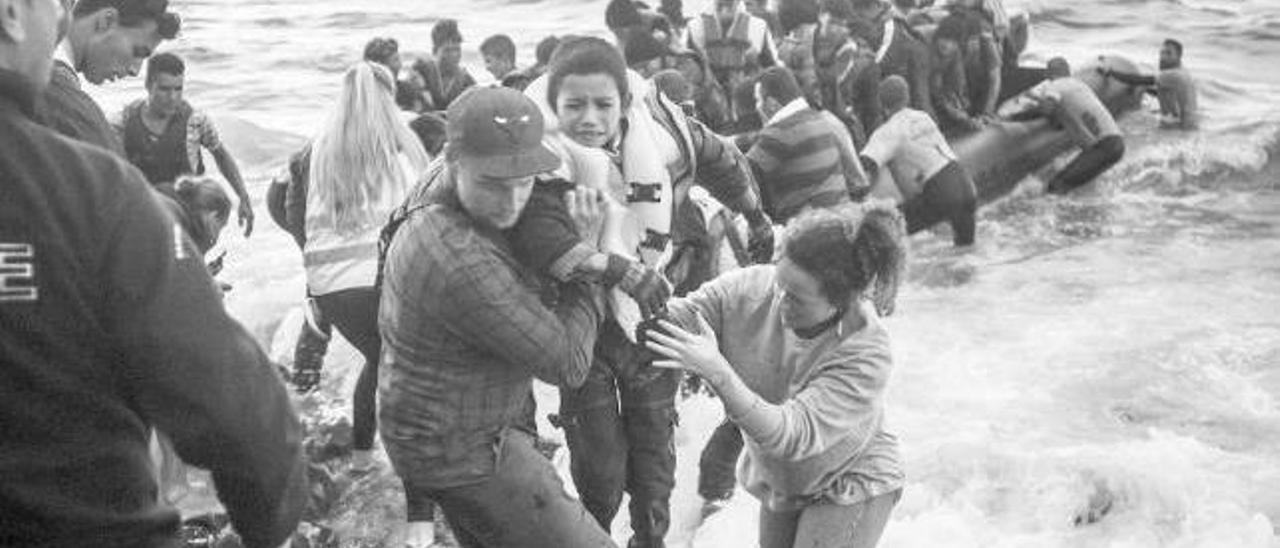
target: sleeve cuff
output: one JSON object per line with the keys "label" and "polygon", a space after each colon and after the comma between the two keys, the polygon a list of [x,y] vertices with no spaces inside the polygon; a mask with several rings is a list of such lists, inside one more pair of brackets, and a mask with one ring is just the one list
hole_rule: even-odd
{"label": "sleeve cuff", "polygon": [[582,243],[578,243],[552,262],[548,269],[550,275],[561,282],[566,282],[573,279],[575,273],[580,265],[597,252],[593,249]]}

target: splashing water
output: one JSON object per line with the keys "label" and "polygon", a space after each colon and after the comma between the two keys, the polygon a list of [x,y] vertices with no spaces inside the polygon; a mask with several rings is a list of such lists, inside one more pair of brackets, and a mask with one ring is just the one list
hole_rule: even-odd
{"label": "splashing water", "polygon": [[[901,438],[909,481],[881,546],[1034,547],[1077,546],[1280,547],[1280,182],[1280,71],[1280,5],[1270,0],[1089,0],[1008,2],[1032,14],[1034,41],[1027,56],[1032,62],[1061,54],[1074,61],[1114,52],[1152,64],[1161,39],[1172,35],[1184,41],[1188,68],[1200,79],[1205,128],[1197,133],[1157,132],[1153,104],[1124,120],[1127,157],[1088,189],[1065,198],[1043,196],[1038,176],[981,213],[977,248],[964,254],[951,251],[945,228],[913,238],[912,267],[891,326],[897,367],[890,391],[889,425]],[[187,28],[171,49],[189,59],[187,98],[216,117],[231,151],[240,159],[256,198],[336,97],[340,74],[373,35],[398,37],[404,51],[429,51],[429,25],[443,17],[459,18],[464,36],[464,61],[480,79],[478,44],[487,35],[503,31],[515,38],[522,66],[532,61],[533,45],[545,35],[570,32],[603,35],[604,0],[532,1],[340,2],[336,0],[201,0],[178,4]],[[263,219],[249,242],[227,231],[229,309],[266,343],[303,296],[300,262],[293,241]],[[727,508],[699,525],[695,486],[697,453],[721,414],[717,402],[697,396],[681,403],[680,464],[673,504],[672,546],[735,547],[754,545],[757,504],[741,490]],[[93,91],[110,110],[143,93],[136,81]],[[554,410],[554,390],[538,391],[544,410]],[[613,528],[620,543],[628,537],[624,515]],[[354,361],[354,352],[337,350],[331,361]],[[329,373],[356,368],[342,363]]]}

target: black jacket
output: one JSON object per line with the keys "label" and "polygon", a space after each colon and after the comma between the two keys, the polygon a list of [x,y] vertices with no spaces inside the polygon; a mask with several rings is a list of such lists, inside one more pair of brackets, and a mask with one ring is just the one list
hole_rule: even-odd
{"label": "black jacket", "polygon": [[43,91],[37,104],[38,120],[45,125],[68,137],[104,148],[122,157],[124,156],[124,146],[119,136],[108,121],[100,106],[82,89],[80,80],[73,68],[60,61],[55,61],[50,83]]}
{"label": "black jacket", "polygon": [[0,517],[0,546],[170,546],[180,526],[177,511],[159,506],[147,445],[151,427],[167,434],[186,463],[211,470],[220,497],[247,546],[277,546],[293,531],[305,502],[306,485],[300,426],[281,380],[253,338],[223,310],[219,291],[207,273],[200,253],[162,208],[155,193],[133,166],[103,150],[64,138],[32,121],[35,93],[16,73],[0,72]]}

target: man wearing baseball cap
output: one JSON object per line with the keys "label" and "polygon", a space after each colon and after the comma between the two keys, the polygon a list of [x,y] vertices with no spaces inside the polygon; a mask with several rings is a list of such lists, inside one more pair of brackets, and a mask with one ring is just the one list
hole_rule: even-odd
{"label": "man wearing baseball cap", "polygon": [[380,429],[392,463],[408,489],[417,490],[438,502],[463,546],[595,547],[615,544],[577,500],[568,496],[554,468],[534,447],[532,378],[572,388],[585,381],[599,324],[605,312],[601,290],[582,283],[561,284],[554,302],[545,305],[536,288],[536,278],[514,258],[504,230],[514,226],[529,199],[535,176],[558,168],[559,158],[541,144],[545,124],[539,109],[519,92],[504,88],[479,88],[466,92],[448,109],[448,142],[443,160],[432,165],[419,189],[397,216],[401,218],[386,242],[379,324],[384,342],[380,395]]}

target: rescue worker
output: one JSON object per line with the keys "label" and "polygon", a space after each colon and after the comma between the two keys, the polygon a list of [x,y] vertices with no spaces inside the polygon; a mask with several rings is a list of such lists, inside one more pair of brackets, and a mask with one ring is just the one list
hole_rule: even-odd
{"label": "rescue worker", "polygon": [[180,175],[204,175],[203,151],[208,149],[222,175],[236,194],[238,202],[237,215],[247,237],[253,230],[254,215],[250,200],[236,162],[222,142],[212,120],[205,113],[195,110],[183,97],[185,81],[185,63],[177,55],[167,52],[154,55],[148,62],[145,80],[148,96],[127,105],[121,113],[118,129],[122,135],[126,156],[157,188],[167,193],[172,193],[174,183]]}
{"label": "rescue worker", "polygon": [[1055,194],[1065,193],[1086,184],[1118,162],[1123,156],[1125,147],[1122,135],[1114,117],[1088,85],[1070,75],[1070,67],[1066,60],[1059,57],[1050,60],[1047,66],[1047,74],[1050,79],[1036,86],[1024,94],[1028,100],[1022,110],[1013,112],[1007,116],[1014,121],[1046,117],[1065,128],[1076,146],[1081,147],[1081,152],[1048,182],[1046,191]]}

